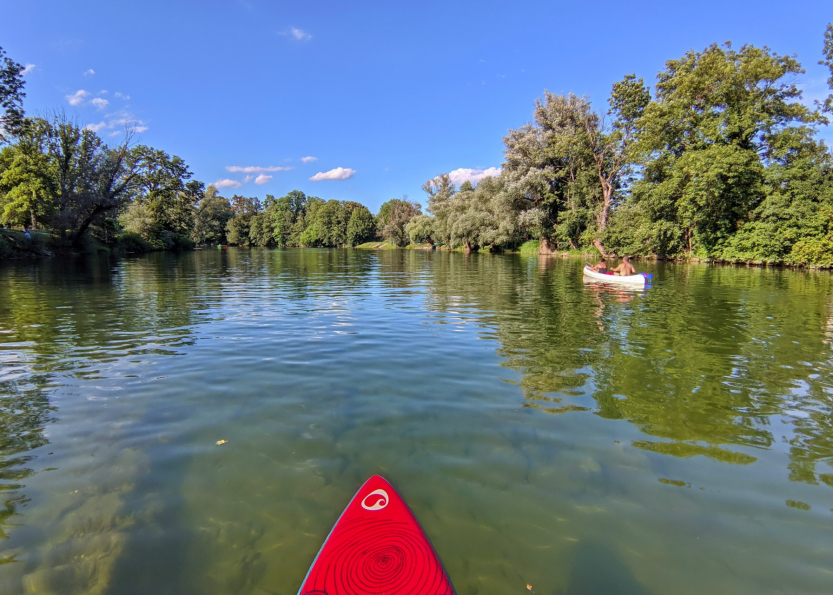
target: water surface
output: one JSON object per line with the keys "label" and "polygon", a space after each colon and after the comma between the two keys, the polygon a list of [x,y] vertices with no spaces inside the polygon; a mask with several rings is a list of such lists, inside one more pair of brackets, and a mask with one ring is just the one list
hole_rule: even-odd
{"label": "water surface", "polygon": [[319,250],[253,251],[233,249],[117,260],[57,260],[0,264],[0,593],[53,594],[294,594],[331,526],[356,489],[372,473],[384,474],[407,498],[443,560],[460,595],[525,592],[527,583],[539,594],[826,594],[833,591],[833,300],[829,273],[659,264],[641,267],[655,274],[653,286],[643,292],[582,283],[580,261],[507,255]]}

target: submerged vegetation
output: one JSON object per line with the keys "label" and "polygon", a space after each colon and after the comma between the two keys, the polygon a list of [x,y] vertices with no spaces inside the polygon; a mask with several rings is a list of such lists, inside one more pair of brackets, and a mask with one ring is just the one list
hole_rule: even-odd
{"label": "submerged vegetation", "polygon": [[[589,98],[548,93],[536,102],[532,121],[504,137],[504,163],[499,175],[456,187],[447,173],[425,182],[428,214],[407,198],[386,201],[375,216],[360,202],[325,200],[294,190],[282,197],[221,197],[216,189],[195,180],[183,159],[144,145],[132,146],[130,131],[117,147],[107,146],[94,132],[64,118],[26,118],[23,113],[23,68],[0,53],[3,147],[0,151],[0,223],[6,226],[30,226],[50,232],[50,247],[80,249],[91,244],[131,251],[188,249],[199,243],[273,247],[354,247],[376,241],[387,246],[430,245],[449,249],[536,252],[596,250],[604,255],[612,254],[833,267],[833,155],[816,133],[833,112],[833,95],[810,106],[803,99],[793,77],[804,72],[796,58],[748,45],[736,50],[728,42],[666,62],[653,90],[633,74],[614,84],[605,113],[595,109]],[[821,63],[831,69],[829,84],[833,89],[833,25],[827,26]],[[0,242],[0,256],[27,252],[8,234]]]}

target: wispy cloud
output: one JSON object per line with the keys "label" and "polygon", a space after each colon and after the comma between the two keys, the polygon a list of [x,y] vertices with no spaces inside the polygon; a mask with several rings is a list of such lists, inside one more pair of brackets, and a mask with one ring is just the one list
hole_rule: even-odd
{"label": "wispy cloud", "polygon": [[92,105],[101,110],[105,109],[109,105],[109,101],[100,97],[97,97],[91,100]]}
{"label": "wispy cloud", "polygon": [[255,184],[260,185],[264,184],[270,181],[273,177],[272,175],[259,174],[255,180]]}
{"label": "wispy cloud", "polygon": [[104,121],[97,123],[91,123],[86,125],[85,128],[92,131],[97,133],[106,128],[107,128],[107,123]]}
{"label": "wispy cloud", "polygon": [[215,188],[219,189],[228,188],[238,188],[242,186],[242,184],[240,181],[229,179],[222,179],[217,181],[212,184]]}
{"label": "wispy cloud", "polygon": [[310,181],[337,180],[345,180],[351,178],[355,175],[356,171],[355,169],[338,167],[325,172],[320,172],[309,178]]}
{"label": "wispy cloud", "polygon": [[501,173],[501,168],[495,167],[490,167],[485,169],[481,169],[461,168],[451,171],[449,175],[450,180],[457,186],[461,185],[463,182],[468,181],[476,184],[485,177],[490,176],[494,177]]}
{"label": "wispy cloud", "polygon": [[31,72],[36,68],[36,65],[31,63],[25,65],[21,72],[21,76],[25,76]]}
{"label": "wispy cloud", "polygon": [[312,39],[312,35],[300,29],[293,26],[286,31],[279,32],[279,35],[285,36],[289,36],[293,38],[298,41],[308,41]]}
{"label": "wispy cloud", "polygon": [[318,158],[316,157],[311,156],[307,156],[300,159],[305,164],[314,162],[318,160]]}
{"label": "wispy cloud", "polygon": [[82,75],[86,77],[95,75],[97,73],[91,68],[82,73],[84,74]]}
{"label": "wispy cloud", "polygon": [[75,106],[79,106],[83,104],[85,100],[90,94],[87,90],[78,90],[73,94],[65,96],[70,105]]}
{"label": "wispy cloud", "polygon": [[288,171],[294,169],[292,166],[268,166],[264,167],[256,166],[226,166],[226,170],[233,173],[260,174],[267,172],[271,172]]}
{"label": "wispy cloud", "polygon": [[125,94],[119,93],[121,92],[116,92],[115,95],[116,98],[118,98],[126,100],[130,100],[130,96]]}

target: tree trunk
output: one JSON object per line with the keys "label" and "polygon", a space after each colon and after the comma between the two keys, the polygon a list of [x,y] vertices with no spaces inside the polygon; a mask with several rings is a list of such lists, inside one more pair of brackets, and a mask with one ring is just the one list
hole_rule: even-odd
{"label": "tree trunk", "polygon": [[594,247],[598,250],[603,258],[607,258],[610,256],[607,251],[605,247],[599,239],[594,239],[592,243],[593,243]]}
{"label": "tree trunk", "polygon": [[466,240],[464,246],[464,252],[467,253],[471,253],[472,251],[472,247],[469,241],[470,240]]}
{"label": "tree trunk", "polygon": [[85,219],[74,234],[72,242],[73,247],[80,247],[84,235],[96,216],[105,210],[103,206],[99,204],[94,209],[90,215]]}
{"label": "tree trunk", "polygon": [[542,238],[540,241],[539,254],[544,255],[549,255],[554,254],[555,250],[550,244],[548,238]]}
{"label": "tree trunk", "polygon": [[603,204],[597,220],[598,225],[597,228],[597,233],[601,234],[605,231],[608,219],[609,212],[612,201],[613,186],[609,183],[600,175],[599,177],[601,182],[603,193]]}
{"label": "tree trunk", "polygon": [[578,250],[578,248],[571,238],[568,238],[568,241],[570,245],[573,250]]}

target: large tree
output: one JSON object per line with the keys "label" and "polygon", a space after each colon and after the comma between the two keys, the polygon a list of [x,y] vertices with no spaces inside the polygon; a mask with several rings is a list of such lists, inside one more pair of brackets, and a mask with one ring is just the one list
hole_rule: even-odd
{"label": "large tree", "polygon": [[648,105],[639,119],[639,144],[644,161],[644,176],[634,185],[633,198],[642,220],[643,250],[669,256],[680,253],[717,256],[729,239],[761,203],[766,192],[767,168],[778,159],[778,147],[785,135],[792,135],[795,127],[810,126],[819,121],[819,115],[800,102],[801,94],[792,77],[804,72],[796,58],[776,54],[767,48],[747,46],[735,51],[728,43],[722,46],[713,45],[700,52],[690,51],[680,59],[668,61],[658,77],[655,100]]}
{"label": "large tree", "polygon": [[575,247],[595,220],[595,205],[601,201],[601,189],[598,183],[597,169],[587,129],[598,126],[598,119],[592,110],[589,100],[572,95],[557,95],[545,92],[543,100],[537,100],[534,112],[534,122],[510,132],[504,139],[505,157],[502,176],[507,192],[517,204],[517,211],[534,210],[541,224],[538,231],[543,250],[548,251],[551,243]]}
{"label": "large tree", "polygon": [[183,160],[176,156],[169,156],[166,152],[145,146],[137,146],[132,150],[138,165],[137,175],[135,181],[135,195],[133,201],[121,219],[126,230],[138,233],[154,245],[167,248],[189,242],[195,226],[196,210],[195,206],[204,196],[204,185],[200,182],[191,180],[192,174]]}
{"label": "large tree", "polygon": [[24,122],[23,99],[25,98],[23,73],[24,67],[8,57],[2,47],[0,47],[0,142],[4,141],[10,135],[17,134]]}
{"label": "large tree", "polygon": [[202,200],[198,203],[194,229],[192,233],[192,239],[199,244],[215,243],[222,244],[226,243],[226,227],[233,214],[228,199],[220,196],[215,186],[209,185]]}
{"label": "large tree", "polygon": [[409,237],[405,230],[406,225],[415,217],[421,214],[421,204],[404,199],[392,199],[382,204],[376,219],[377,230],[381,237],[397,246],[404,247],[409,243]]}

